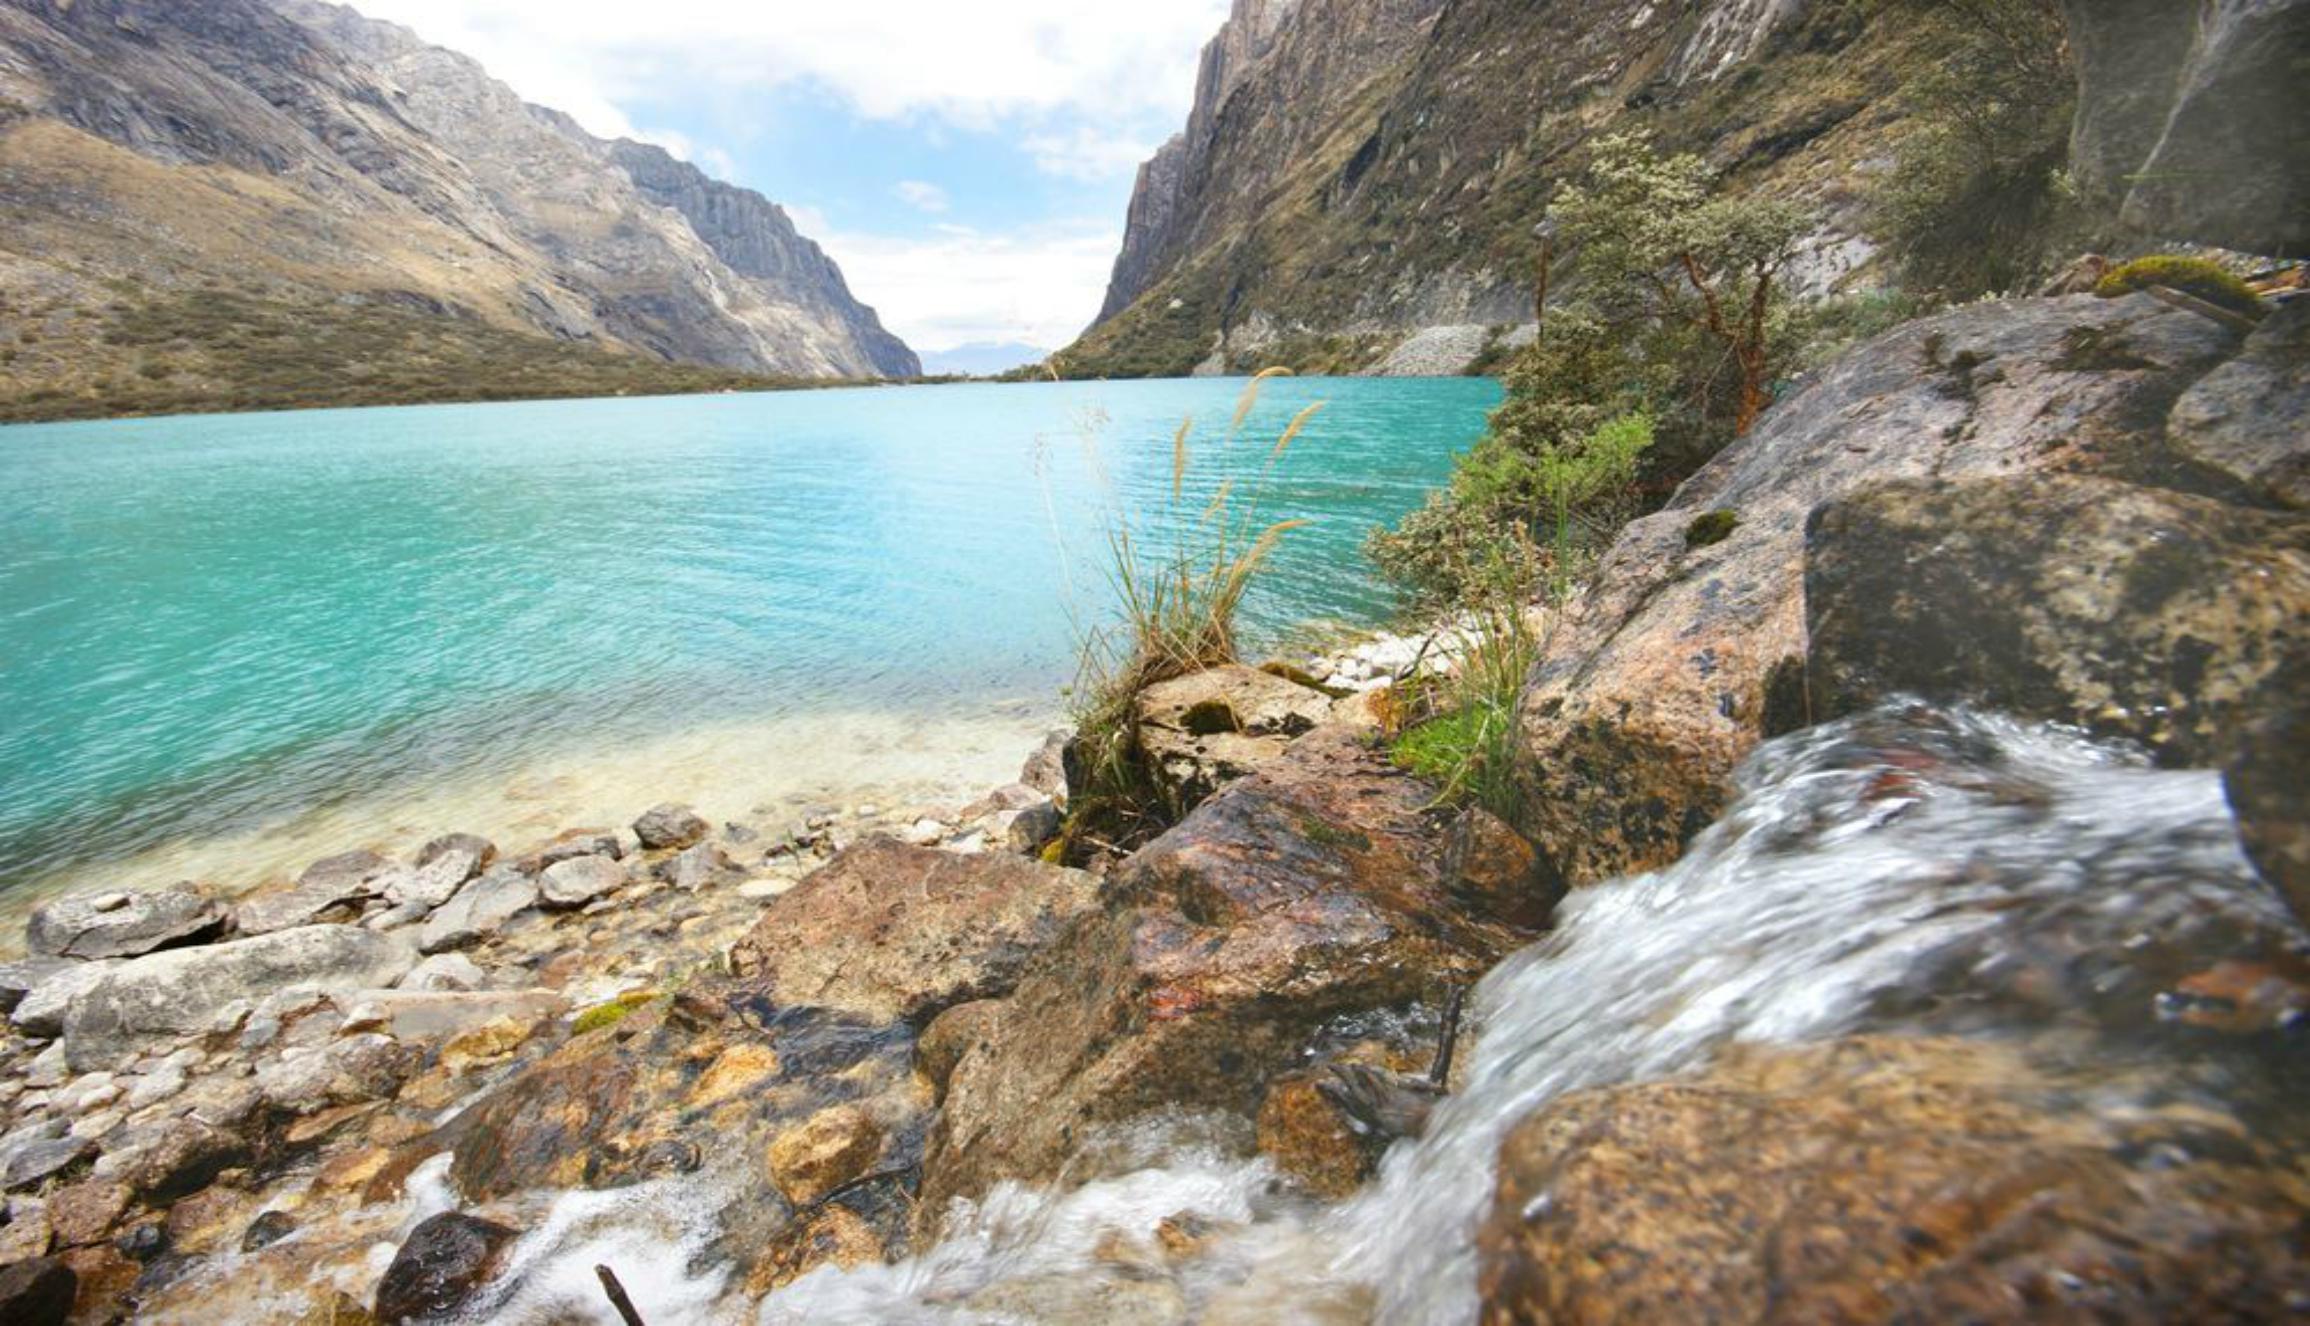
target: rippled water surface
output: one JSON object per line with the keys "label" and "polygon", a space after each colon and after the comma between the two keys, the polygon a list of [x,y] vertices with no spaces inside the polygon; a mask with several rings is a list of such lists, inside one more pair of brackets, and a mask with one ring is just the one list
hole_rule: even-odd
{"label": "rippled water surface", "polygon": [[732,814],[818,767],[895,767],[960,751],[1015,763],[1017,742],[1056,712],[1077,623],[1104,610],[1104,513],[1119,507],[1152,519],[1170,498],[1173,432],[1192,415],[1187,505],[1229,477],[1248,487],[1290,415],[1311,401],[1329,402],[1275,466],[1268,511],[1305,519],[1248,605],[1254,636],[1314,617],[1374,621],[1388,606],[1356,550],[1366,528],[1407,511],[1479,431],[1498,390],[1490,381],[1271,380],[1238,440],[1227,440],[1240,380],[985,386],[383,409],[0,428],[0,882],[16,888],[196,838],[263,834],[299,819],[338,837],[463,826],[383,819],[389,806],[455,814],[443,796],[511,796],[536,780],[573,782],[572,806],[694,794],[711,814]]}

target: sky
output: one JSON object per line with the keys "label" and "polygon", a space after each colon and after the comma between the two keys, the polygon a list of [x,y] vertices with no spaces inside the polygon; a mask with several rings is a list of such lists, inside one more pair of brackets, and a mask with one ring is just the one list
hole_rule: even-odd
{"label": "sky", "polygon": [[836,258],[855,294],[919,352],[994,340],[1060,348],[1096,315],[1118,245],[1136,165],[1185,122],[1200,48],[1227,15],[1227,0],[753,0],[352,0],[361,12],[407,25],[427,40],[471,55],[527,99],[571,113],[594,134],[653,140],[718,178],[764,192]]}

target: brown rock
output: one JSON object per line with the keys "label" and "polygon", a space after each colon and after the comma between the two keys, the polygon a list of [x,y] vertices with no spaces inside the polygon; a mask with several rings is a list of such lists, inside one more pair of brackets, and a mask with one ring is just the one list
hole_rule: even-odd
{"label": "brown rock", "polygon": [[2243,732],[2238,750],[2224,769],[2225,791],[2238,820],[2241,838],[2259,873],[2284,897],[2298,918],[2310,925],[2310,653],[2291,659],[2273,674],[2254,706],[2262,712]]}
{"label": "brown rock", "polygon": [[1273,1159],[1279,1169],[1315,1196],[1336,1200],[1355,1192],[1373,1174],[1378,1151],[1356,1128],[1352,1120],[1317,1086],[1326,1076],[1321,1069],[1297,1071],[1278,1078],[1270,1087],[1257,1119],[1258,1149]]}
{"label": "brown rock", "polygon": [[1175,813],[1183,813],[1226,784],[1247,775],[1281,754],[1293,739],[1326,722],[1333,702],[1329,695],[1244,665],[1224,665],[1148,687],[1137,700],[1139,755],[1172,802]]}
{"label": "brown rock", "polygon": [[1968,1042],[1859,1039],[1825,1046],[1741,1053],[1700,1079],[1598,1089],[1561,1098],[1517,1127],[1502,1146],[1497,1197],[1480,1235],[1484,1321],[2012,1321],[2058,1319],[2133,1322],[2279,1319],[2310,1285],[2310,1255],[2302,1241],[2310,1197],[2296,1168],[2234,1122],[2180,1105],[2097,1114],[2081,1100],[2104,1100],[2129,1084],[2057,1079],[2001,1047]]}
{"label": "brown rock", "polygon": [[999,1178],[1050,1180],[1093,1129],[1168,1105],[1231,1113],[1248,1124],[1275,1076],[1296,1066],[1314,1031],[1337,1015],[1412,1004],[1445,983],[1470,980],[1530,937],[1512,918],[1476,910],[1469,900],[1509,900],[1540,887],[1530,853],[1495,852],[1459,862],[1482,877],[1454,878],[1448,832],[1427,809],[1435,793],[1346,730],[1327,729],[1303,738],[1262,772],[1224,789],[1118,869],[1110,881],[1111,909],[1073,928],[1031,971],[983,1039],[954,1069],[924,1175],[924,1210],[936,1213],[952,1196],[977,1194]]}
{"label": "brown rock", "polygon": [[65,1250],[57,1257],[76,1276],[77,1288],[74,1300],[73,1320],[112,1321],[123,1317],[123,1300],[143,1273],[143,1266],[109,1244]]}
{"label": "brown rock", "polygon": [[168,1248],[174,1253],[197,1256],[238,1245],[259,1199],[253,1194],[223,1185],[214,1185],[172,1204],[164,1214]]}
{"label": "brown rock", "polygon": [[953,1069],[965,1053],[987,1041],[1002,1013],[1005,1004],[999,1000],[976,1000],[957,1005],[940,1014],[929,1023],[918,1040],[915,1049],[915,1066],[931,1085],[935,1098],[943,1100]]}
{"label": "brown rock", "polygon": [[767,1159],[772,1178],[789,1203],[798,1208],[811,1206],[829,1193],[869,1172],[880,1152],[883,1139],[881,1129],[861,1110],[847,1104],[827,1109],[778,1137],[770,1146]]}
{"label": "brown rock", "polygon": [[685,1102],[686,1108],[697,1109],[708,1108],[741,1093],[751,1091],[780,1072],[780,1063],[775,1050],[767,1045],[741,1043],[724,1050],[714,1058],[695,1084]]}
{"label": "brown rock", "polygon": [[871,838],[843,851],[768,908],[761,920],[731,952],[732,969],[749,989],[778,1004],[831,1008],[874,1018],[922,1021],[953,1004],[1008,993],[1027,959],[1094,904],[1098,885],[1090,875],[1000,853],[965,855],[906,845],[894,839]]}
{"label": "brown rock", "polygon": [[745,1292],[752,1297],[765,1295],[827,1264],[845,1270],[882,1261],[887,1254],[882,1239],[867,1220],[839,1204],[822,1207],[783,1229],[747,1278]]}
{"label": "brown rock", "polygon": [[[1592,588],[1558,620],[1522,704],[1530,832],[1568,884],[1584,884],[1669,862],[1726,804],[1726,775],[1765,736],[1807,724],[1803,684],[1808,635],[1803,577],[1805,518],[1818,505],[1890,480],[2079,470],[2150,479],[2181,468],[2164,446],[2163,411],[2176,393],[2234,346],[2228,331],[2141,295],[2110,301],[2084,296],[1970,306],[1908,324],[1846,355],[1687,481],[1665,510],[1627,525],[1601,563]],[[1699,514],[1731,509],[1739,522],[1723,541],[1690,548],[1685,530]]]}
{"label": "brown rock", "polygon": [[408,1320],[433,1318],[454,1311],[494,1274],[505,1246],[516,1236],[516,1230],[460,1212],[444,1212],[420,1222],[406,1239],[379,1281],[374,1306],[375,1317],[387,1326]]}
{"label": "brown rock", "polygon": [[1821,721],[1858,711],[1894,694],[1968,703],[2139,741],[2170,765],[2219,765],[2258,710],[2264,683],[2290,651],[2310,652],[2310,518],[2267,513],[2102,479],[2038,477],[1938,483],[1908,482],[1868,488],[1822,505],[1809,522],[1804,583],[1811,648],[1807,675],[1811,714]]}
{"label": "brown rock", "polygon": [[48,1217],[58,1247],[88,1246],[104,1241],[128,1207],[132,1195],[124,1183],[102,1180],[91,1180],[57,1189],[48,1196]]}

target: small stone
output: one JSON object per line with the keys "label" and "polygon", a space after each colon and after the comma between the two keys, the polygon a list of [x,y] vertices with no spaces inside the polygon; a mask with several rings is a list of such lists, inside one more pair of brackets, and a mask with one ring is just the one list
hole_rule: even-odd
{"label": "small stone", "polygon": [[12,1013],[30,991],[42,982],[74,966],[73,960],[50,957],[33,957],[13,962],[0,963],[0,1014]]}
{"label": "small stone", "polygon": [[580,907],[616,889],[626,882],[626,871],[620,862],[607,856],[589,855],[560,861],[542,871],[537,880],[538,895],[545,906],[565,909]]}
{"label": "small stone", "polygon": [[914,821],[900,834],[901,839],[910,845],[928,847],[936,845],[948,835],[950,828],[947,824],[932,818],[925,817]]}
{"label": "small stone", "polygon": [[382,891],[382,896],[397,908],[432,909],[446,903],[467,883],[480,874],[483,858],[476,852],[460,846],[442,850],[428,861],[391,878]]}
{"label": "small stone", "polygon": [[675,856],[659,864],[653,873],[675,887],[691,891],[732,878],[741,873],[739,865],[721,847],[708,843],[699,843],[683,850]]}
{"label": "small stone", "polygon": [[53,1232],[45,1201],[26,1195],[19,1195],[5,1202],[4,1219],[0,1219],[0,1265],[46,1255],[53,1241]]}
{"label": "small stone", "polygon": [[253,1252],[277,1242],[296,1230],[296,1222],[288,1213],[277,1210],[268,1210],[259,1214],[249,1225],[241,1242],[241,1249],[244,1253]]}
{"label": "small stone", "polygon": [[11,1191],[35,1185],[98,1153],[96,1146],[85,1138],[69,1137],[32,1140],[10,1150],[0,1168],[0,1185]]}
{"label": "small stone", "polygon": [[514,1229],[459,1212],[444,1212],[420,1222],[399,1249],[378,1284],[373,1311],[380,1322],[391,1323],[445,1316],[460,1307],[494,1272],[504,1247],[517,1235]]}
{"label": "small stone", "polygon": [[765,1295],[824,1265],[846,1270],[882,1261],[886,1253],[882,1241],[865,1219],[840,1204],[831,1204],[782,1229],[747,1279],[744,1291],[751,1296]]}
{"label": "small stone", "polygon": [[27,1035],[47,1038],[61,1035],[68,1010],[81,996],[101,982],[110,971],[124,964],[117,959],[74,964],[41,980],[26,992],[9,1015],[12,1024]]}
{"label": "small stone", "polygon": [[494,843],[481,835],[460,832],[443,835],[431,840],[420,849],[413,863],[420,868],[430,865],[445,854],[456,852],[471,856],[477,863],[475,870],[485,869],[495,861],[499,851]]}
{"label": "small stone", "polygon": [[461,1071],[476,1064],[502,1059],[518,1048],[533,1032],[533,1024],[514,1017],[502,1017],[460,1034],[442,1047],[439,1056],[440,1065],[452,1071]]}
{"label": "small stone", "polygon": [[810,1206],[831,1191],[867,1173],[880,1152],[882,1132],[859,1107],[841,1104],[823,1111],[777,1138],[770,1146],[768,1160],[771,1177],[793,1207]]}
{"label": "small stone", "polygon": [[422,960],[396,986],[402,990],[443,992],[467,992],[482,989],[487,979],[481,967],[463,954],[451,952],[432,955]]}
{"label": "small stone", "polygon": [[651,851],[686,848],[702,840],[711,830],[711,825],[688,806],[667,802],[652,808],[637,819],[632,826],[643,848]]}
{"label": "small stone", "polygon": [[418,934],[419,952],[432,954],[470,946],[496,933],[509,919],[537,903],[540,889],[533,880],[512,871],[494,872],[464,887],[457,895],[430,916]]}
{"label": "small stone", "polygon": [[131,1195],[127,1186],[119,1182],[93,1179],[57,1189],[48,1196],[47,1217],[58,1247],[90,1246],[103,1242],[129,1206]]}

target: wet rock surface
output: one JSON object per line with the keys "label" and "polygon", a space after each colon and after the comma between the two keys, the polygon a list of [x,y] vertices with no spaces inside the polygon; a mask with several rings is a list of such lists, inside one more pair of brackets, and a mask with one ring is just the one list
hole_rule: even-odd
{"label": "wet rock surface", "polygon": [[2139,741],[2169,764],[2220,765],[2263,704],[2265,684],[2290,652],[2310,653],[2310,520],[2094,478],[2034,478],[1877,486],[1824,504],[1809,522],[1804,586],[1811,647],[1807,677],[1810,712],[1817,719],[1838,718],[1899,694],[1966,702]]}
{"label": "wet rock surface", "polygon": [[1325,729],[1302,739],[1264,771],[1223,790],[1115,872],[1106,910],[1075,925],[1034,964],[983,1037],[966,1048],[952,1073],[924,1181],[925,1211],[1005,1178],[1051,1181],[1092,1131],[1168,1105],[1231,1112],[1249,1122],[1273,1077],[1289,1069],[1327,1021],[1343,1014],[1413,1004],[1455,979],[1471,979],[1529,935],[1507,919],[1467,909],[1462,897],[1501,897],[1542,886],[1531,851],[1520,843],[1449,871],[1445,828],[1427,810],[1433,790],[1397,769],[1353,732]]}
{"label": "wet rock surface", "polygon": [[379,1323],[399,1323],[434,1318],[460,1308],[492,1273],[506,1244],[516,1235],[516,1230],[462,1213],[448,1211],[417,1224],[380,1279],[373,1311]]}
{"label": "wet rock surface", "polygon": [[711,830],[710,823],[689,806],[667,803],[652,808],[637,819],[632,826],[643,850],[677,850],[689,847],[703,840]]}
{"label": "wet rock surface", "polygon": [[2260,714],[2240,736],[2237,751],[2223,769],[2226,794],[2237,818],[2242,842],[2260,874],[2284,897],[2296,916],[2310,926],[2310,651],[2287,660],[2271,677],[2256,707]]}
{"label": "wet rock surface", "polygon": [[845,850],[772,905],[732,952],[731,969],[748,987],[776,1004],[831,1008],[883,1020],[924,1021],[953,1004],[1009,993],[1027,959],[1095,905],[1099,885],[1090,875],[1003,853],[960,855],[875,837]]}
{"label": "wet rock surface", "polygon": [[2229,1120],[2181,1102],[2128,1114],[2079,1112],[2079,1091],[2108,1096],[2123,1082],[2070,1078],[1983,1043],[1864,1039],[1805,1049],[1745,1051],[1698,1078],[1595,1090],[1564,1097],[1517,1128],[1502,1146],[1498,1192],[1480,1236],[1485,1321],[1687,1320],[1702,1305],[1712,1318],[1812,1320],[2018,1320],[2073,1316],[2103,1321],[2272,1320],[2291,1313],[2310,1280],[2301,1234],[2310,1204],[2286,1154]]}
{"label": "wet rock surface", "polygon": [[[2162,483],[2198,482],[2165,447],[2165,414],[2180,393],[2237,348],[2231,331],[2139,294],[2112,301],[2083,296],[1970,306],[1910,323],[1834,363],[1686,482],[1665,510],[1628,524],[1604,558],[1593,585],[1552,630],[1521,708],[1532,833],[1544,853],[1572,885],[1667,862],[1723,808],[1728,772],[1764,736],[1805,726],[1804,667],[1808,639],[1803,585],[1805,524],[1814,507],[1893,480],[2084,472]],[[1689,547],[1685,532],[1697,516],[1726,509],[1738,518],[1729,536],[1710,545]]]}
{"label": "wet rock surface", "polygon": [[2294,509],[2310,508],[2310,300],[2297,298],[2273,314],[2249,338],[2241,353],[2203,378],[2178,400],[2168,422],[2169,443],[2181,455],[2231,476],[2260,499]]}

